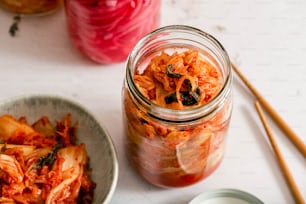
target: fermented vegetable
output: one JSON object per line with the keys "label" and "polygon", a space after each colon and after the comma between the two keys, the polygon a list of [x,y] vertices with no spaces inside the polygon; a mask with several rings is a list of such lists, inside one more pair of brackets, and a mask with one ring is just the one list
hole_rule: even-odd
{"label": "fermented vegetable", "polygon": [[[168,52],[163,50],[153,56],[144,67],[139,63],[132,75],[133,82],[140,96],[136,96],[128,89],[124,89],[124,123],[128,141],[129,157],[139,174],[152,184],[163,187],[179,187],[191,185],[210,175],[219,165],[224,155],[225,137],[228,127],[231,111],[231,94],[226,94],[224,99],[219,102],[217,109],[213,109],[206,113],[187,120],[181,118],[188,113],[200,113],[204,110],[206,105],[211,103],[224,90],[225,76],[221,70],[209,60],[209,56],[195,49],[186,49],[180,52],[176,51]],[[126,87],[132,87],[129,83]],[[151,104],[147,106],[142,104]]]}
{"label": "fermented vegetable", "polygon": [[87,151],[84,144],[76,144],[76,139],[75,132],[77,124],[71,125],[71,115],[68,114],[63,120],[53,125],[46,116],[43,117],[31,125],[27,121],[25,117],[17,119],[10,115],[1,115],[0,121],[0,203],[45,203],[49,204],[60,203],[91,203],[93,199],[93,192],[96,184],[90,179],[90,174]]}
{"label": "fermented vegetable", "polygon": [[95,62],[106,64],[120,62],[124,61],[138,40],[146,34],[157,28],[160,20],[159,16],[161,0],[78,0],[65,0],[65,7],[68,30],[73,44],[83,53]]}

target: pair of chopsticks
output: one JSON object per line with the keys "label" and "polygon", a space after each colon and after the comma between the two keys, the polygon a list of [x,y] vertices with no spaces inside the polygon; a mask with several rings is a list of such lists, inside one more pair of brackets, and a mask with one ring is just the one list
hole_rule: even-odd
{"label": "pair of chopsticks", "polygon": [[274,121],[278,124],[279,128],[283,130],[283,131],[287,136],[293,143],[306,159],[306,147],[304,143],[279,115],[257,90],[255,88],[238,69],[233,63],[232,65],[233,70],[237,73],[237,74],[240,78],[254,95],[257,99]]}
{"label": "pair of chopsticks", "polygon": [[293,143],[302,154],[306,158],[306,147],[302,140],[296,135],[293,131],[272,107],[246,78],[238,69],[232,62],[232,68],[249,89],[254,95],[257,99],[255,106],[264,127],[276,157],[278,161],[280,167],[289,187],[292,194],[297,204],[304,204],[306,203],[296,184],[292,175],[286,163],[276,142],[273,135],[271,130],[265,117],[263,111],[261,107],[262,105],[266,111],[287,136]]}

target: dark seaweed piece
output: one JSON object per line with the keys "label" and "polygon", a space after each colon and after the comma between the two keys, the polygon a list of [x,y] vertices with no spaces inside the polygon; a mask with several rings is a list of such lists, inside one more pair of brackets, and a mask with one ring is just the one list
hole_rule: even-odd
{"label": "dark seaweed piece", "polygon": [[167,68],[166,72],[168,77],[173,78],[180,78],[182,75],[178,73],[174,73],[173,70],[173,65],[171,64],[170,63],[167,67]]}
{"label": "dark seaweed piece", "polygon": [[46,165],[52,165],[56,158],[57,151],[63,146],[60,144],[56,144],[52,149],[50,153],[48,153],[45,157],[41,157],[37,162],[37,166],[39,166],[41,168]]}
{"label": "dark seaweed piece", "polygon": [[192,86],[189,79],[185,79],[184,81],[184,85],[188,86],[187,87],[187,90],[190,91],[192,90]]}
{"label": "dark seaweed piece", "polygon": [[182,99],[182,104],[186,106],[189,106],[197,104],[199,101],[200,89],[197,87],[195,91],[184,92],[180,92],[180,96]]}
{"label": "dark seaweed piece", "polygon": [[15,15],[13,19],[14,19],[13,25],[12,23],[11,27],[10,25],[9,32],[12,37],[16,36],[16,33],[19,29],[19,23],[21,20],[21,19],[20,15],[16,15],[16,17]]}
{"label": "dark seaweed piece", "polygon": [[[198,103],[200,99],[200,91],[199,87],[196,87],[194,91],[192,90],[192,86],[189,79],[185,79],[184,82],[183,81],[185,87],[183,88],[187,91],[180,91],[180,97],[182,100],[182,104],[186,106],[190,106]],[[164,98],[166,104],[170,104],[174,102],[178,102],[177,99],[176,92],[170,94]]]}
{"label": "dark seaweed piece", "polygon": [[185,85],[188,91],[182,92],[180,92],[182,100],[182,104],[186,106],[190,106],[198,103],[199,102],[200,90],[198,87],[193,91],[192,88],[192,84],[191,86],[190,80],[186,79],[184,81],[184,85]]}
{"label": "dark seaweed piece", "polygon": [[176,93],[175,92],[170,94],[164,98],[166,104],[170,104],[174,102],[178,102],[177,101]]}
{"label": "dark seaweed piece", "polygon": [[[181,91],[180,93],[180,97],[182,100],[182,104],[185,106],[189,106],[197,104],[199,102],[200,90],[198,87],[194,90],[196,91]],[[165,97],[165,99],[164,99],[166,104],[170,104],[175,102],[179,102],[177,100],[176,93],[174,92]]]}

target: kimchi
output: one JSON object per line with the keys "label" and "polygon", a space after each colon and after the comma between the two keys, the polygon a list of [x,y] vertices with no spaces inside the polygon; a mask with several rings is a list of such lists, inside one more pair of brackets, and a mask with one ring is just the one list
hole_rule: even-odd
{"label": "kimchi", "polygon": [[93,197],[93,192],[96,184],[91,180],[90,176],[91,170],[89,166],[89,159],[86,150],[85,144],[76,144],[76,133],[77,123],[71,125],[71,115],[67,114],[61,121],[55,121],[54,125],[49,121],[48,117],[44,116],[31,125],[27,121],[26,117],[22,117],[17,119],[10,115],[2,115],[0,118],[0,203],[38,203],[55,204],[68,203],[92,203]]}
{"label": "kimchi", "polygon": [[[186,49],[180,52],[176,51],[162,50],[151,58],[143,65],[139,62],[131,75],[133,79],[128,81],[123,93],[123,106],[124,110],[123,119],[130,159],[137,172],[147,181],[157,186],[164,187],[181,187],[191,185],[204,179],[217,169],[221,162],[225,151],[225,139],[229,125],[232,107],[232,100],[229,87],[225,83],[225,76],[221,70],[211,59],[209,55],[198,50]],[[138,89],[133,92],[131,83]],[[222,97],[222,100],[217,99]]]}

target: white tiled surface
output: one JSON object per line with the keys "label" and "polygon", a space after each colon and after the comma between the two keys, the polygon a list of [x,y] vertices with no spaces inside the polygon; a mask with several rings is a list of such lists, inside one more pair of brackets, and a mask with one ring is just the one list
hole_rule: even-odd
{"label": "white tiled surface", "polygon": [[[123,134],[121,120],[121,89],[124,73],[124,63],[106,66],[94,64],[73,48],[66,32],[64,10],[49,16],[39,18],[35,17],[23,18],[17,36],[13,38],[9,36],[8,30],[12,22],[13,15],[0,10],[0,100],[19,95],[33,93],[47,93],[61,95],[78,102],[94,113],[97,118],[109,131],[115,143],[119,156],[120,173],[118,185],[111,203],[170,203],[181,204],[186,203],[199,193],[218,188],[235,188],[252,193],[268,204],[290,204],[294,202],[265,137],[264,132],[253,105],[253,97],[235,76],[234,89],[235,100],[231,126],[229,133],[226,153],[224,161],[214,174],[204,181],[191,187],[175,189],[159,189],[144,182],[132,172],[123,153]],[[163,0],[162,11],[162,25],[177,24],[187,24],[204,30],[215,36],[224,45],[233,61],[239,66],[241,70],[289,124],[302,139],[306,143],[306,11],[306,0],[220,0],[216,1],[200,0]],[[275,125],[271,122],[277,140],[304,197],[306,197],[306,160],[294,147]]]}

